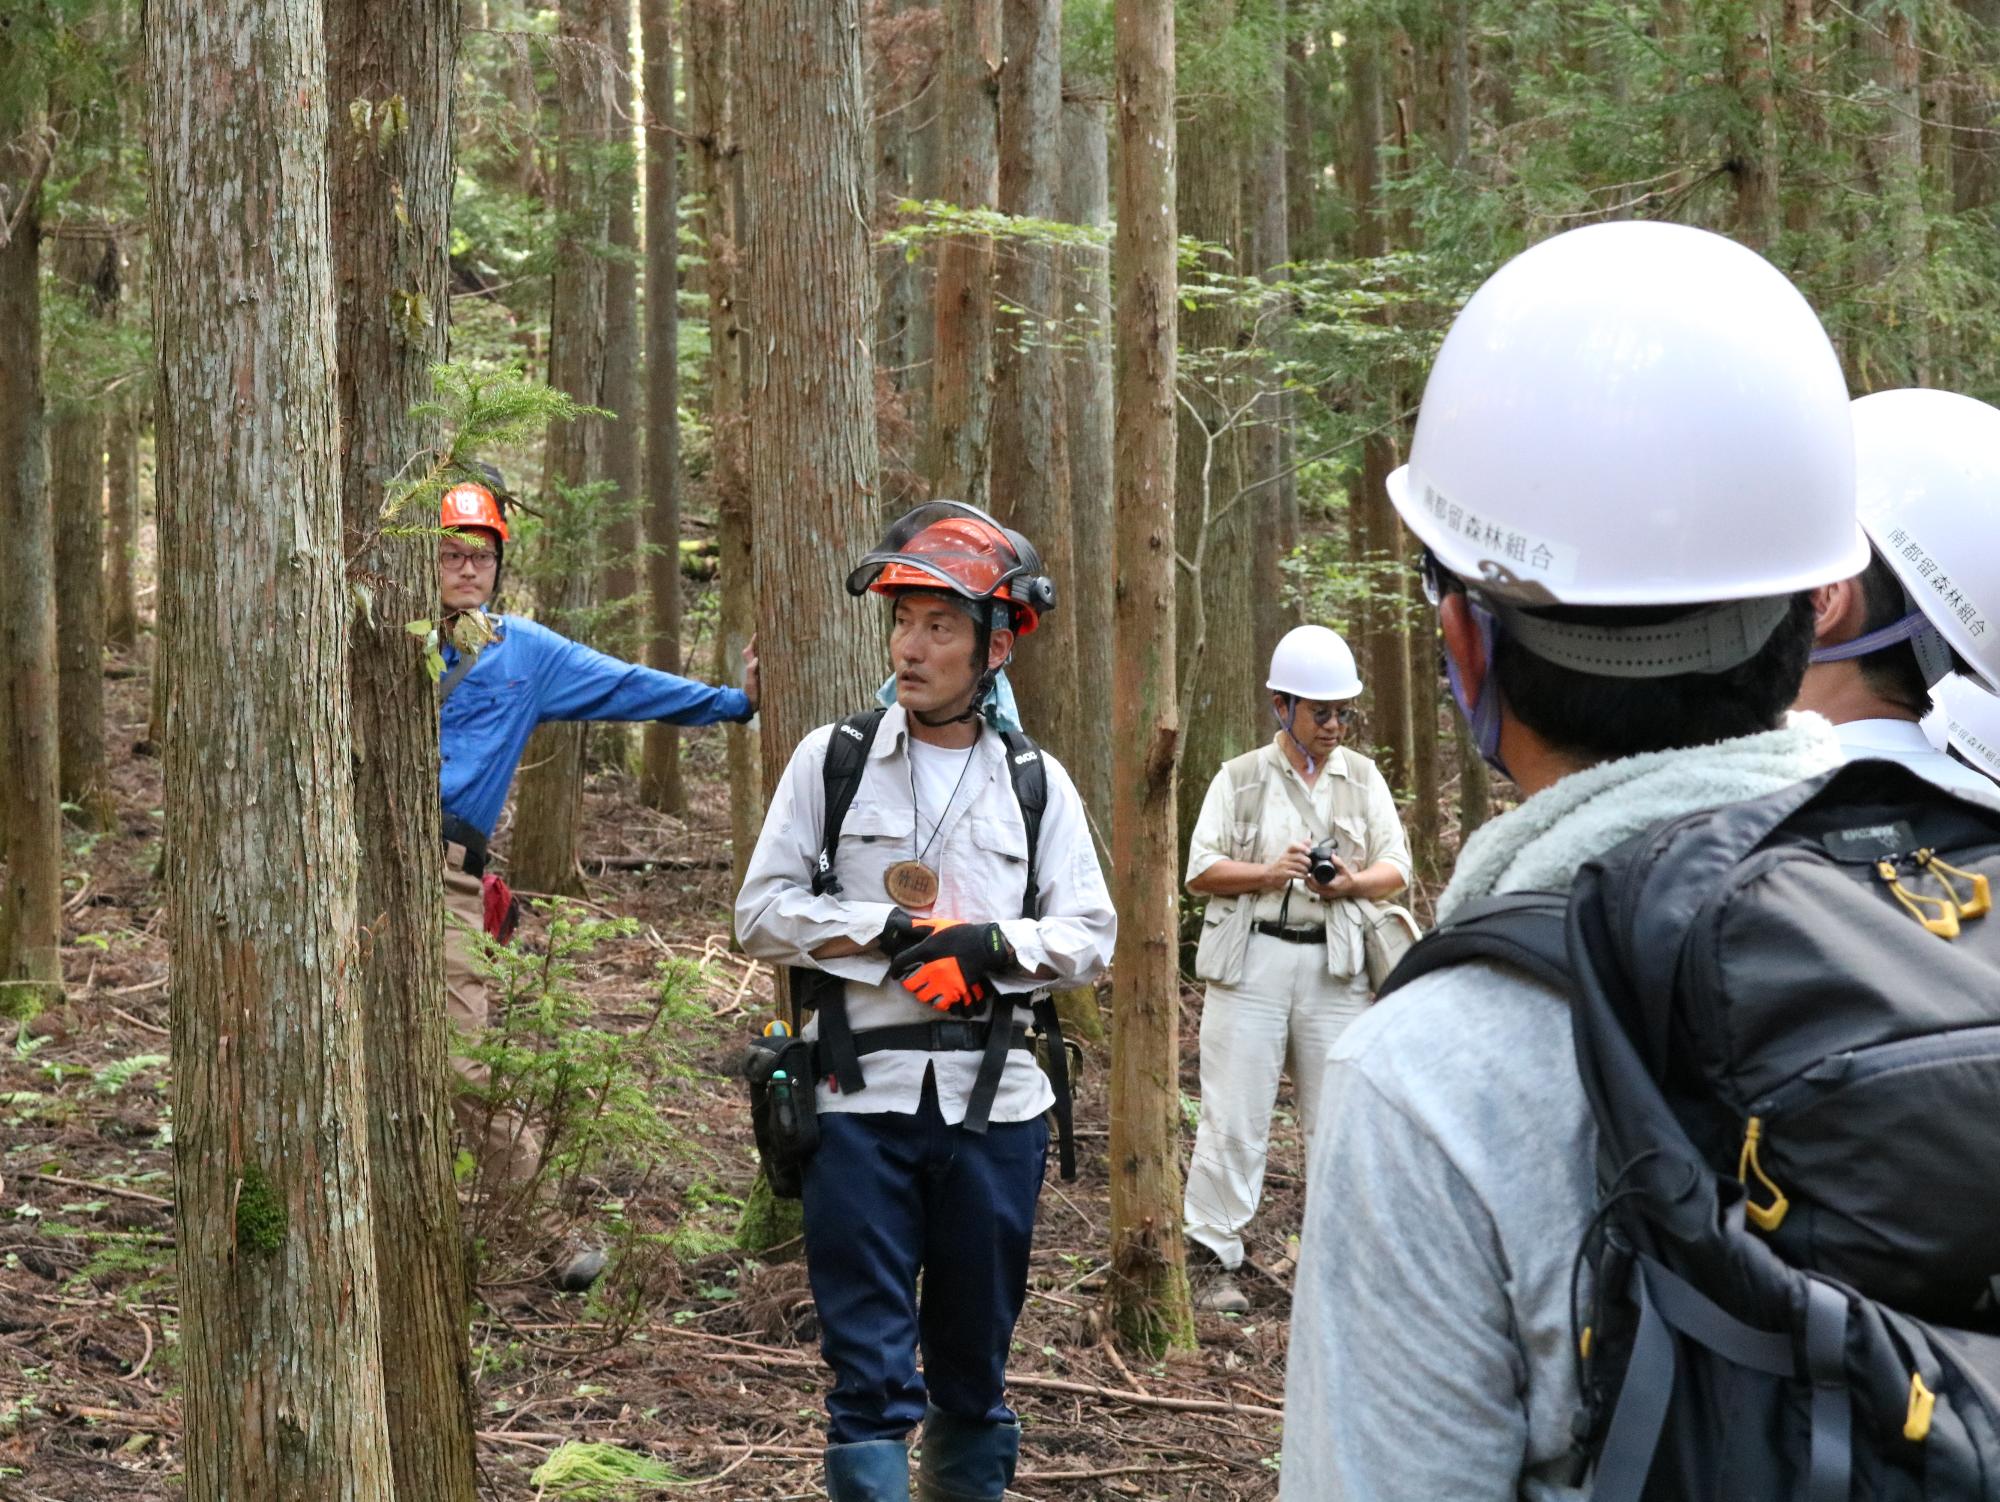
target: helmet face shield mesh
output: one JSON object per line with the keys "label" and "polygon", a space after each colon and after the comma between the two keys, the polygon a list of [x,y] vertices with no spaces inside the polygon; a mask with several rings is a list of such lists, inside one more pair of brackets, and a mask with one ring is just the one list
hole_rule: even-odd
{"label": "helmet face shield mesh", "polygon": [[912,509],[892,525],[876,548],[864,557],[848,577],[847,589],[858,596],[872,588],[941,587],[971,599],[987,599],[1023,570],[1024,563],[1002,529],[981,512],[957,502],[932,502]]}

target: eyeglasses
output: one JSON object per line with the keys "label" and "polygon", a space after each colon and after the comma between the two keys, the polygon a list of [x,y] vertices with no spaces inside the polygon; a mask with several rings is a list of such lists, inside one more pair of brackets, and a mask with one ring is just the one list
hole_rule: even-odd
{"label": "eyeglasses", "polygon": [[1317,726],[1324,727],[1336,721],[1344,728],[1350,726],[1359,716],[1359,708],[1348,704],[1310,704],[1302,700],[1294,700],[1295,709],[1306,712]]}
{"label": "eyeglasses", "polygon": [[469,566],[476,572],[485,573],[497,567],[498,557],[493,551],[467,552],[451,548],[440,548],[437,555],[438,565],[441,571],[448,574],[459,571]]}

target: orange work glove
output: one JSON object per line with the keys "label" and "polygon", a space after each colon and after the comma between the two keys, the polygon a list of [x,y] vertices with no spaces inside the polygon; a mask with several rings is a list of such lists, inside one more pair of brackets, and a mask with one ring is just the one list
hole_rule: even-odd
{"label": "orange work glove", "polygon": [[902,949],[891,962],[890,973],[920,1000],[946,1013],[969,1014],[990,996],[992,975],[1015,965],[1015,954],[996,923],[972,924],[956,920],[922,920],[930,929],[919,941]]}

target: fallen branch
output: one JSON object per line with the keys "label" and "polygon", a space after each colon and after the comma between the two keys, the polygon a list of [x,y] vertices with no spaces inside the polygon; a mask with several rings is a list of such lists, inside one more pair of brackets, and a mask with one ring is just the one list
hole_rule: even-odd
{"label": "fallen branch", "polygon": [[1174,1398],[1058,1379],[1008,1374],[1007,1386],[1021,1389],[1059,1392],[1142,1406],[1178,1411],[1256,1416],[1282,1420],[1284,1416],[1281,1409],[1224,1400]]}
{"label": "fallen branch", "polygon": [[141,1029],[164,1037],[170,1035],[169,1030],[140,1018],[115,1006],[108,1008],[116,1016]]}
{"label": "fallen branch", "polygon": [[25,1176],[70,1188],[106,1194],[169,1209],[174,1208],[172,1200],[143,1192],[111,1185],[73,1179],[47,1172],[31,1171]]}

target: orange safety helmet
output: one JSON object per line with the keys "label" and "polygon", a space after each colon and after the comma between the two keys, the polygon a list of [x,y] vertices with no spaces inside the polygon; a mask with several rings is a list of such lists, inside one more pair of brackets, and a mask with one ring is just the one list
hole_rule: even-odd
{"label": "orange safety helmet", "polygon": [[891,526],[879,544],[859,562],[846,581],[849,592],[857,596],[865,592],[893,594],[908,590],[946,590],[972,602],[1006,602],[1012,629],[1020,636],[1036,630],[1041,612],[1054,607],[1054,584],[1043,571],[1038,553],[1021,533],[1005,527],[979,508],[955,501],[932,501],[912,509]]}
{"label": "orange safety helmet", "polygon": [[484,485],[473,482],[464,482],[452,486],[443,493],[440,526],[447,530],[481,528],[493,531],[501,542],[507,541],[509,534],[494,492]]}

